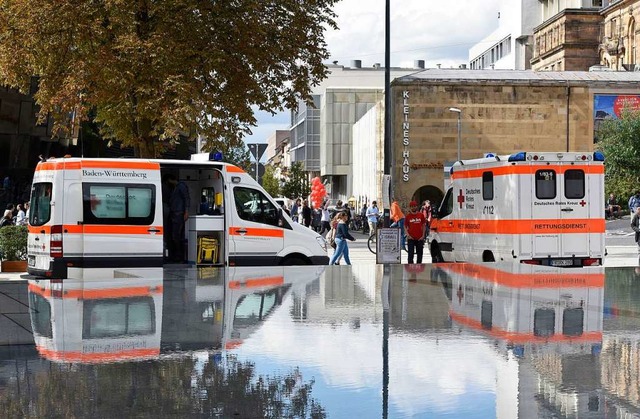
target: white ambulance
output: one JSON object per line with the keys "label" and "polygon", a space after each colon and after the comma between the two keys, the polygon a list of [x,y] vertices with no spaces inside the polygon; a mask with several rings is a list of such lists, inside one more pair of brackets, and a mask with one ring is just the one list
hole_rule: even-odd
{"label": "white ambulance", "polygon": [[455,162],[451,169],[451,182],[431,227],[429,244],[433,262],[447,262],[462,261],[473,262],[518,261],[524,263],[566,267],[601,265],[605,255],[604,184],[604,156],[600,153],[520,152],[512,155],[500,156],[490,155],[484,158]]}
{"label": "white ambulance", "polygon": [[185,259],[191,265],[242,266],[328,264],[325,239],[312,230],[292,221],[267,192],[244,171],[235,165],[211,160],[208,153],[193,155],[191,161],[173,160],[63,158],[41,162],[36,166],[31,194],[28,247],[28,273],[39,277],[58,278],[86,277],[86,269],[104,269],[146,267],[161,267],[167,255],[168,218],[170,193],[165,180],[171,176],[186,185],[191,199],[185,224]]}

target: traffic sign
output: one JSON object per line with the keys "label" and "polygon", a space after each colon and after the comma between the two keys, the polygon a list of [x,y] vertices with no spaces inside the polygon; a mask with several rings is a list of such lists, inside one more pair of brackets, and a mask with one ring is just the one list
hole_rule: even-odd
{"label": "traffic sign", "polygon": [[255,159],[259,161],[266,150],[268,144],[264,143],[251,143],[247,145],[251,153]]}

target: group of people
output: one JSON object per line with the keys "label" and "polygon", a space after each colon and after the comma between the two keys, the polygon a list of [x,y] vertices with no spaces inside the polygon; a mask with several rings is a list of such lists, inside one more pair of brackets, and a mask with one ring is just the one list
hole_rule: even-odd
{"label": "group of people", "polygon": [[[433,214],[431,203],[427,199],[419,208],[418,201],[412,200],[409,204],[409,212],[405,215],[395,197],[390,207],[392,226],[401,229],[401,236],[402,246],[407,248],[408,256],[408,263],[413,265],[415,256],[415,263],[422,264],[424,245],[428,237]],[[349,233],[348,225],[349,219],[349,211],[342,211],[337,213],[330,223],[331,229],[327,237],[334,237],[336,247],[329,264],[338,264],[343,256],[345,261],[350,266],[349,251],[347,240],[355,241],[354,237]],[[375,200],[363,212],[368,221],[370,234],[376,234],[377,227],[380,217],[380,211]]]}
{"label": "group of people", "polygon": [[29,217],[29,202],[25,202],[24,204],[7,204],[7,205],[2,218],[0,221],[0,228],[5,226],[12,225],[27,225]]}

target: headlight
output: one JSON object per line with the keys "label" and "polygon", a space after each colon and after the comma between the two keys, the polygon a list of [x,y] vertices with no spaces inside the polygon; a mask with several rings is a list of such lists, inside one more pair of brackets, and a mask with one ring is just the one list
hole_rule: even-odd
{"label": "headlight", "polygon": [[325,238],[321,236],[317,236],[316,239],[321,248],[326,252],[327,250],[327,244]]}

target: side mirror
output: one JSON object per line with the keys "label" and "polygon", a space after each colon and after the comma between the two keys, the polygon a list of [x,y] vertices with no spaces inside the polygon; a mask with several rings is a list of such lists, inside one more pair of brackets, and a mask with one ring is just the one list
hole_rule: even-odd
{"label": "side mirror", "polygon": [[431,213],[432,219],[437,219],[438,217],[438,212],[436,208],[432,208],[432,212]]}

